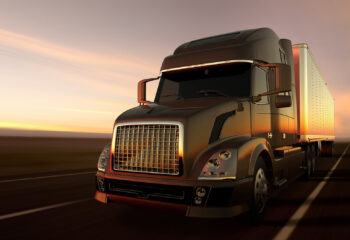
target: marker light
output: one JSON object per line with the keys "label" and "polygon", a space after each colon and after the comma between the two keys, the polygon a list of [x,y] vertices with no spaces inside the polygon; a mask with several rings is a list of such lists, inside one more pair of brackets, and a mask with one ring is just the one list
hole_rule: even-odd
{"label": "marker light", "polygon": [[110,156],[111,144],[107,144],[102,151],[100,155],[98,160],[98,164],[97,167],[99,171],[103,171],[104,172],[106,168],[106,166]]}

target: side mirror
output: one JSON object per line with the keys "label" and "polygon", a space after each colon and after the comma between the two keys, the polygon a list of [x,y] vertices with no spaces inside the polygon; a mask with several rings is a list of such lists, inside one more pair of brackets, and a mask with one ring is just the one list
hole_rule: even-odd
{"label": "side mirror", "polygon": [[286,92],[291,91],[291,68],[289,65],[285,64],[275,63],[277,64],[264,64],[259,66],[264,67],[273,68],[275,71],[275,90],[271,91],[272,92],[277,93],[282,92]]}
{"label": "side mirror", "polygon": [[153,102],[151,102],[146,100],[146,83],[152,81],[157,80],[161,77],[159,76],[155,78],[144,79],[138,82],[138,103],[141,105],[145,104],[149,104]]}
{"label": "side mirror", "polygon": [[279,108],[290,107],[292,102],[291,97],[292,96],[282,95],[276,95],[275,98],[275,104],[276,108]]}

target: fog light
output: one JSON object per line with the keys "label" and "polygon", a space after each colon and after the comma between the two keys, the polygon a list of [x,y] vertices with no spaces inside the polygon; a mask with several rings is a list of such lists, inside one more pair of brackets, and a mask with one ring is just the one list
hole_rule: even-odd
{"label": "fog light", "polygon": [[201,205],[202,203],[202,198],[197,196],[196,198],[195,196],[194,203],[197,205]]}
{"label": "fog light", "polygon": [[204,197],[206,194],[206,189],[202,187],[197,187],[196,192],[196,196],[200,197]]}

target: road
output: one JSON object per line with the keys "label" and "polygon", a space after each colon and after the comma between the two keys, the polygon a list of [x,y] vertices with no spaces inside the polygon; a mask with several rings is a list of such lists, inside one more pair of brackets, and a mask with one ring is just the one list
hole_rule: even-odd
{"label": "road", "polygon": [[[331,158],[320,158],[319,167],[314,177],[306,182],[301,179],[289,183],[275,194],[272,198],[263,224],[256,226],[249,225],[247,213],[231,219],[206,219],[186,218],[178,213],[161,210],[140,208],[116,204],[105,205],[93,200],[94,190],[94,168],[70,169],[36,173],[18,176],[0,176],[0,239],[92,239],[103,238],[128,239],[273,239],[288,228],[292,229],[289,235],[282,235],[281,240],[287,236],[291,239],[349,239],[350,233],[350,149],[345,150],[349,143],[336,143],[336,155]],[[290,218],[301,208],[306,209],[305,214],[296,219]],[[308,197],[323,181],[324,185],[317,196]],[[338,165],[325,182],[324,178],[339,159]]]}

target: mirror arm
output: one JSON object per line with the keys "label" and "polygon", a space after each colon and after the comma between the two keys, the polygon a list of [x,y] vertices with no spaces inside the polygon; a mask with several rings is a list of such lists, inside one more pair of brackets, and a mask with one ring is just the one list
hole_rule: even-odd
{"label": "mirror arm", "polygon": [[156,76],[158,77],[144,79],[139,82],[147,82],[159,79],[161,76]]}
{"label": "mirror arm", "polygon": [[280,78],[279,73],[279,67],[275,64],[263,64],[259,66],[262,67],[266,67],[270,69],[275,69],[275,74],[276,86],[275,86],[278,90],[279,86],[279,82],[278,79]]}
{"label": "mirror arm", "polygon": [[262,99],[260,94],[256,96],[252,96],[251,98],[251,102],[255,104],[257,102],[261,101],[261,99]]}
{"label": "mirror arm", "polygon": [[266,96],[280,93],[284,92],[288,92],[292,90],[281,90],[277,89],[275,90],[269,91],[258,95],[261,96]]}
{"label": "mirror arm", "polygon": [[161,77],[159,75],[158,77],[145,79],[139,81],[138,84],[138,102],[140,105],[149,104],[153,102],[151,102],[146,100],[141,97],[146,96],[146,83],[152,81],[157,80]]}

